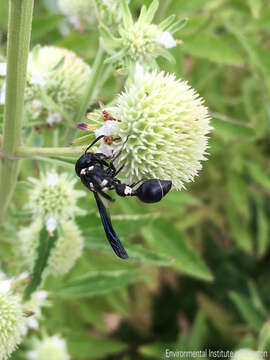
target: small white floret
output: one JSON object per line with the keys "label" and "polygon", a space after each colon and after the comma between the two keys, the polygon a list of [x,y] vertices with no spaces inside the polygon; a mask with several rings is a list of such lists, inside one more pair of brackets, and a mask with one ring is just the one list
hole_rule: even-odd
{"label": "small white floret", "polygon": [[55,186],[58,182],[59,178],[57,173],[53,172],[52,172],[48,174],[47,179],[47,184],[50,186]]}
{"label": "small white floret", "polygon": [[8,293],[10,291],[11,287],[11,280],[2,280],[4,281],[0,281],[0,293]]}
{"label": "small white floret", "polygon": [[60,123],[63,119],[61,115],[62,114],[60,114],[56,112],[52,113],[50,113],[46,119],[46,123],[47,123],[51,126],[55,123]]}
{"label": "small white floret", "polygon": [[47,79],[47,75],[46,73],[42,73],[36,70],[34,72],[33,70],[32,76],[30,80],[30,84],[35,85],[40,85],[42,87],[46,85]]}
{"label": "small white floret", "polygon": [[51,217],[47,220],[46,224],[46,228],[49,233],[53,233],[53,232],[56,228],[57,224],[57,220],[53,217]]}
{"label": "small white floret", "polygon": [[156,37],[156,42],[157,42],[163,45],[167,48],[171,48],[176,46],[177,44],[176,40],[175,40],[169,32],[163,32],[157,39]]}

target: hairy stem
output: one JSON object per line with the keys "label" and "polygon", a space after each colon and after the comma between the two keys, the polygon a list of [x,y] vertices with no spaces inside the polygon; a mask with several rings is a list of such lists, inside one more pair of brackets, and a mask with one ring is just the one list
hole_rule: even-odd
{"label": "hairy stem", "polygon": [[14,157],[17,148],[21,142],[21,131],[23,119],[24,103],[24,91],[26,78],[27,63],[29,48],[34,0],[10,0],[9,3],[8,43],[7,48],[7,69],[6,88],[5,105],[3,129],[2,148],[2,155],[0,173],[0,223],[3,223],[6,211],[16,183],[18,166],[18,160]]}

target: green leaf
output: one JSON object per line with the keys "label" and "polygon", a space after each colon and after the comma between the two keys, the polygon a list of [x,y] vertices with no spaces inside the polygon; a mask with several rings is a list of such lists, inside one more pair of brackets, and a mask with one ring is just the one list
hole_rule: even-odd
{"label": "green leaf", "polygon": [[200,33],[199,35],[187,37],[182,45],[183,51],[193,56],[198,57],[204,58],[219,64],[226,65],[236,66],[241,67],[244,65],[244,60],[237,50],[233,48],[230,44],[223,39],[222,36],[217,37],[210,34]]}
{"label": "green leaf", "polygon": [[79,334],[73,334],[68,340],[68,349],[71,356],[77,359],[103,359],[108,356],[119,353],[123,351],[127,348],[127,345],[119,341],[98,337],[91,335],[92,336],[87,336],[83,333]]}
{"label": "green leaf", "polygon": [[39,234],[38,244],[36,250],[36,254],[34,266],[31,275],[32,280],[31,281],[26,288],[23,296],[24,302],[30,299],[32,293],[36,291],[41,284],[43,280],[43,274],[48,264],[48,262],[51,252],[56,245],[58,238],[58,234],[59,230],[57,228],[54,232],[53,235],[49,234],[45,226],[41,230]]}
{"label": "green leaf", "polygon": [[231,292],[230,295],[231,298],[236,307],[244,320],[249,324],[250,328],[256,331],[260,330],[265,320],[263,316],[254,308],[249,299],[235,292]]}
{"label": "green leaf", "polygon": [[258,351],[267,351],[269,354],[270,350],[270,322],[268,321],[267,321],[262,328],[259,334],[258,347]]}
{"label": "green leaf", "polygon": [[213,280],[213,276],[208,268],[189,245],[187,241],[183,236],[180,231],[169,222],[163,219],[159,219],[153,223],[153,226],[142,229],[142,233],[153,250],[171,257],[172,261],[172,266],[183,272],[198,278],[209,281]]}
{"label": "green leaf", "polygon": [[112,291],[121,289],[135,282],[139,282],[143,280],[143,276],[139,272],[135,271],[126,271],[112,271],[108,272],[104,271],[94,271],[76,279],[57,289],[55,289],[55,295],[64,297],[69,298],[75,298],[88,297],[106,294]]}

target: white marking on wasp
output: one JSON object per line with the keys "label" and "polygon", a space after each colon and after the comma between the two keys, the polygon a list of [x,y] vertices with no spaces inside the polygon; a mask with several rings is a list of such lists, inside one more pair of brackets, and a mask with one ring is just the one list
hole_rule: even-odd
{"label": "white marking on wasp", "polygon": [[102,187],[102,191],[104,191],[104,192],[109,190],[109,188],[108,187],[104,187],[103,189]]}
{"label": "white marking on wasp", "polygon": [[84,175],[86,173],[86,169],[84,168],[83,168],[80,173],[82,175]]}
{"label": "white marking on wasp", "polygon": [[126,196],[131,195],[132,191],[132,188],[128,186],[126,186],[124,190],[124,193]]}
{"label": "white marking on wasp", "polygon": [[108,184],[108,180],[106,179],[105,179],[101,182],[100,186],[101,184],[101,187],[103,187],[107,185]]}
{"label": "white marking on wasp", "polygon": [[93,170],[94,166],[91,166],[89,167],[88,168],[89,171]]}
{"label": "white marking on wasp", "polygon": [[90,182],[89,185],[91,190],[94,190],[94,186],[92,182]]}

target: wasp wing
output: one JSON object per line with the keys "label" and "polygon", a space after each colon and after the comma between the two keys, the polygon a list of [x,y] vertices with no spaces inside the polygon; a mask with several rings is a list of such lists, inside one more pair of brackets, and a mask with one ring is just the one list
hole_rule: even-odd
{"label": "wasp wing", "polygon": [[103,226],[108,240],[114,251],[117,256],[123,259],[127,259],[128,255],[121,242],[120,241],[113,228],[108,214],[105,207],[102,202],[102,201],[96,192],[94,192],[94,194],[99,211]]}

